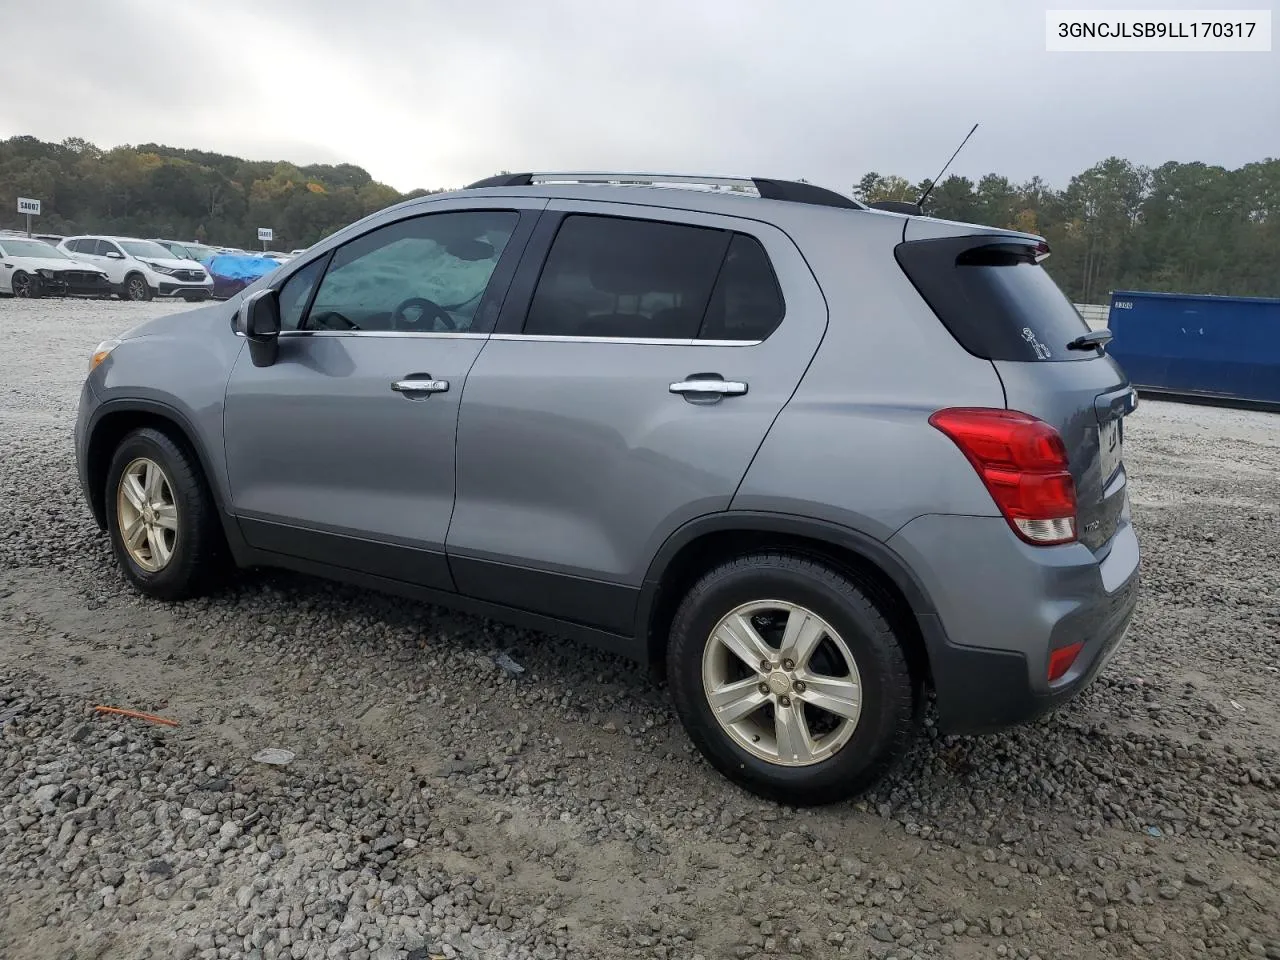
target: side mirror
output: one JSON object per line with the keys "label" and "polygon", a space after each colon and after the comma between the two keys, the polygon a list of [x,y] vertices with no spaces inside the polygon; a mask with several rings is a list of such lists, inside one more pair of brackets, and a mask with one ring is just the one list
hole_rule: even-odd
{"label": "side mirror", "polygon": [[105,256],[111,259],[120,260],[124,259],[123,254],[118,251],[113,251],[106,252]]}
{"label": "side mirror", "polygon": [[276,290],[262,289],[245,298],[238,311],[235,323],[235,332],[248,339],[252,360],[255,366],[264,367],[274,364],[278,356],[278,339],[280,331],[280,311]]}

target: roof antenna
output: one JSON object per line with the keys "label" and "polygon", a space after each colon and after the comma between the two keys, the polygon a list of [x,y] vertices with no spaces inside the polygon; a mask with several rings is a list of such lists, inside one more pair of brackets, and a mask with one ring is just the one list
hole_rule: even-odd
{"label": "roof antenna", "polygon": [[972,128],[940,172],[930,183],[928,187],[916,202],[916,206],[922,208],[924,202],[945,173],[960,151],[972,136],[980,124],[976,123]]}

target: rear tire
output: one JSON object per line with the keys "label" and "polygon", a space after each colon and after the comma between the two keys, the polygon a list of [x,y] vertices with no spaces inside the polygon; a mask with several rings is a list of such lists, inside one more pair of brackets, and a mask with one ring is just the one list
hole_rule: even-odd
{"label": "rear tire", "polygon": [[213,499],[195,457],[161,431],[143,427],[126,435],[114,452],[107,474],[105,496],[107,523],[113,551],[127,580],[143,594],[163,600],[181,600],[207,591],[225,567],[223,535]]}
{"label": "rear tire", "polygon": [[761,797],[802,807],[846,800],[876,783],[907,750],[915,730],[917,694],[902,644],[867,592],[846,576],[807,557],[772,552],[745,556],[725,563],[701,577],[682,601],[672,624],[667,665],[675,707],[688,734],[705,758],[726,777]]}
{"label": "rear tire", "polygon": [[40,277],[21,271],[16,271],[11,278],[11,289],[15,298],[39,298],[42,294]]}
{"label": "rear tire", "polygon": [[150,301],[154,294],[143,275],[136,273],[132,273],[125,277],[121,295],[123,299],[135,301]]}

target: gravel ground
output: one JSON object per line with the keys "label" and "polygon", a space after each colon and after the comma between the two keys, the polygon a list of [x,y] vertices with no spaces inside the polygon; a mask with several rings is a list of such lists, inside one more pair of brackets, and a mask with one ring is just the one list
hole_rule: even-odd
{"label": "gravel ground", "polygon": [[[693,753],[663,695],[636,667],[554,638],[285,573],[246,575],[216,598],[166,607],[127,591],[77,492],[69,432],[87,355],[97,342],[174,305],[0,300],[0,493],[6,518],[0,551],[0,958],[32,958],[622,958],[869,957],[888,958],[1280,957],[1280,781],[1276,663],[1280,662],[1280,417],[1145,401],[1131,423],[1127,456],[1145,556],[1145,592],[1127,645],[1083,698],[1037,725],[979,739],[941,739],[928,726],[916,750],[884,786],[855,804],[809,812],[772,806],[730,787]],[[173,728],[92,712],[94,703],[132,707],[177,719]],[[297,752],[284,768],[250,759],[266,746]],[[502,653],[526,668],[508,673]]]}

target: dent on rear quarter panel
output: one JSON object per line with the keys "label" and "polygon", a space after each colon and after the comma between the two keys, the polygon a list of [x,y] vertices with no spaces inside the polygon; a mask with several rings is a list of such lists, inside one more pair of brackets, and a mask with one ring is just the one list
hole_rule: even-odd
{"label": "dent on rear quarter panel", "polygon": [[915,516],[932,513],[999,516],[997,508],[972,467],[952,442],[927,422],[933,411],[950,406],[1005,407],[1003,389],[991,364],[964,351],[919,296],[892,255],[903,233],[903,218],[844,211],[817,211],[787,228],[806,256],[828,301],[830,319],[824,340],[797,390],[769,432],[730,508],[784,512],[835,522],[884,541]]}
{"label": "dent on rear quarter panel", "polygon": [[208,479],[216,485],[224,503],[228,503],[228,487],[223,450],[223,404],[228,376],[245,342],[230,329],[234,300],[158,319],[143,326],[116,348],[104,364],[102,381],[98,391],[101,401],[140,399],[161,403],[178,411],[198,434],[193,439],[203,448],[214,475]]}

